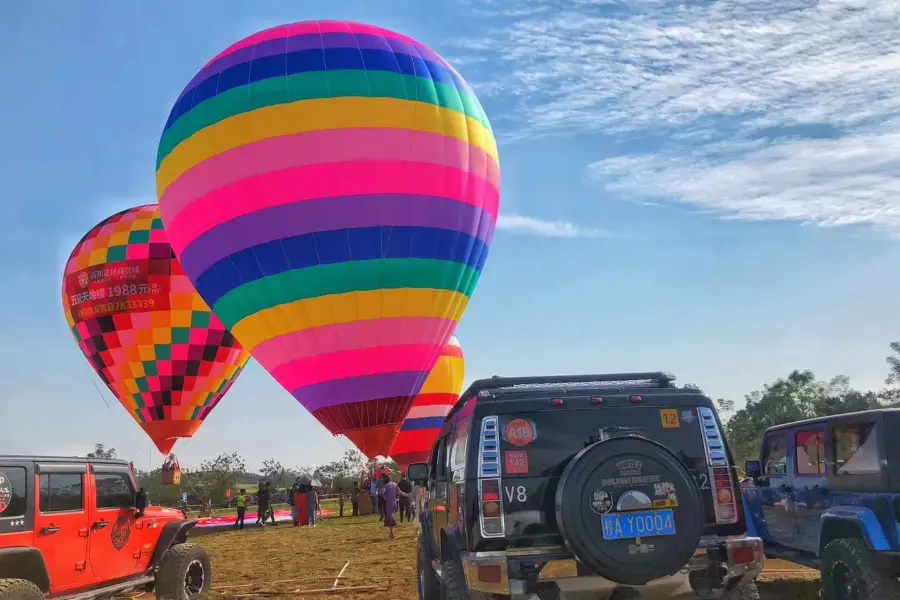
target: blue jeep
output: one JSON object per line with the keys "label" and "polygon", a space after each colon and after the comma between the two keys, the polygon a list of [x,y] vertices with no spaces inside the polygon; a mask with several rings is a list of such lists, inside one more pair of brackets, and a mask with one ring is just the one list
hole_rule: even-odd
{"label": "blue jeep", "polygon": [[900,409],[881,409],[807,420],[774,427],[765,432],[760,461],[747,461],[745,468],[748,478],[742,486],[751,534],[763,538],[767,556],[800,563],[821,570],[822,600],[899,600],[900,593],[900,443],[889,442],[890,431],[900,437]]}

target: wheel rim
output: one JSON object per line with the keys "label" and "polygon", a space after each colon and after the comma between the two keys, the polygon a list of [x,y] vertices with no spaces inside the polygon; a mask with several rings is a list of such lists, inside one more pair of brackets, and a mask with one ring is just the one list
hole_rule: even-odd
{"label": "wheel rim", "polygon": [[838,562],[833,565],[831,577],[836,596],[840,600],[861,600],[860,590],[859,585],[848,566],[842,562]]}
{"label": "wheel rim", "polygon": [[185,592],[187,596],[195,596],[200,594],[204,587],[205,581],[205,569],[200,560],[193,560],[188,566],[185,576],[184,583]]}

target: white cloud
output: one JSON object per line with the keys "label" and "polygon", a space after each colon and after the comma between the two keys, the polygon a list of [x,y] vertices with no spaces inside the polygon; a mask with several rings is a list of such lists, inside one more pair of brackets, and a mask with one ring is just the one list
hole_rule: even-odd
{"label": "white cloud", "polygon": [[602,157],[590,167],[591,176],[616,192],[688,203],[745,219],[788,219],[832,225],[867,223],[900,230],[900,46],[897,42],[900,0],[787,0],[780,2],[741,0],[684,3],[653,0],[571,0],[567,2],[536,0],[535,6],[554,6],[553,12],[501,16],[503,25],[482,39],[458,41],[460,52],[490,56],[496,69],[472,80],[479,92],[503,94],[514,106],[499,129],[509,129],[505,139],[579,132],[603,136]]}
{"label": "white cloud", "polygon": [[545,220],[513,214],[500,214],[497,229],[546,237],[563,238],[586,238],[609,237],[607,233],[595,228],[584,227],[570,222],[563,221]]}

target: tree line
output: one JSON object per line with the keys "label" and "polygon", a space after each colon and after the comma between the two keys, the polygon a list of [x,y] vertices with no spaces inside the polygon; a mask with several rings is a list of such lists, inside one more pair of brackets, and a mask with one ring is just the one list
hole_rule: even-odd
{"label": "tree line", "polygon": [[[214,458],[204,461],[195,469],[183,467],[181,485],[163,485],[161,467],[148,471],[136,469],[138,483],[149,495],[154,504],[175,506],[181,502],[183,493],[188,494],[188,504],[201,504],[209,502],[215,505],[225,504],[229,489],[233,495],[241,488],[254,487],[264,480],[268,482],[277,490],[289,488],[297,478],[304,477],[319,480],[325,491],[350,492],[353,482],[357,482],[370,463],[357,449],[347,449],[341,459],[314,467],[286,467],[273,457],[265,460],[259,472],[248,471],[245,459],[238,453],[223,453]],[[117,458],[117,450],[98,443],[86,456],[97,458]],[[382,461],[379,465],[385,465],[397,472],[400,468],[391,461]]]}
{"label": "tree line", "polygon": [[720,416],[725,420],[725,433],[736,462],[741,465],[747,460],[758,459],[764,431],[773,426],[805,419],[894,406],[900,401],[900,342],[890,342],[890,354],[885,358],[888,370],[883,389],[865,391],[852,388],[849,377],[842,375],[835,376],[828,380],[819,380],[811,370],[794,370],[786,376],[769,383],[745,396],[746,405],[737,411],[734,400],[718,399],[717,403]]}

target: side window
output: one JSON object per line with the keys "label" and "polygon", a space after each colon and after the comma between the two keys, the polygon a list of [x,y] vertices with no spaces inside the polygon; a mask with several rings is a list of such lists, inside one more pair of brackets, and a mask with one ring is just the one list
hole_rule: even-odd
{"label": "side window", "polygon": [[839,426],[833,430],[834,460],[833,470],[836,475],[863,475],[878,474],[880,470],[880,463],[877,426],[873,423],[864,423]]}
{"label": "side window", "polygon": [[49,513],[75,511],[82,511],[84,507],[83,486],[83,475],[79,473],[42,473],[39,478],[40,484],[40,490],[39,505],[41,513]]}
{"label": "side window", "polygon": [[786,460],[787,454],[786,435],[783,433],[777,433],[768,437],[766,441],[765,448],[764,468],[763,471],[765,475],[776,476],[782,476],[786,475]]}
{"label": "side window", "polygon": [[134,507],[134,490],[129,476],[124,473],[97,473],[95,476],[97,499],[97,508],[104,509],[130,507]]}
{"label": "side window", "polygon": [[799,475],[805,475],[809,476],[824,475],[825,471],[824,452],[824,431],[797,431],[795,449],[796,473]]}
{"label": "side window", "polygon": [[466,460],[469,432],[472,420],[470,415],[463,417],[456,423],[454,431],[452,444],[450,448],[449,467],[451,471],[457,471],[466,467]]}
{"label": "side window", "polygon": [[27,509],[27,477],[26,470],[22,467],[6,467],[0,464],[0,518],[11,518],[25,516]]}
{"label": "side window", "polygon": [[447,478],[447,447],[449,436],[445,434],[439,441],[436,453],[433,457],[432,472],[436,481],[445,481]]}

